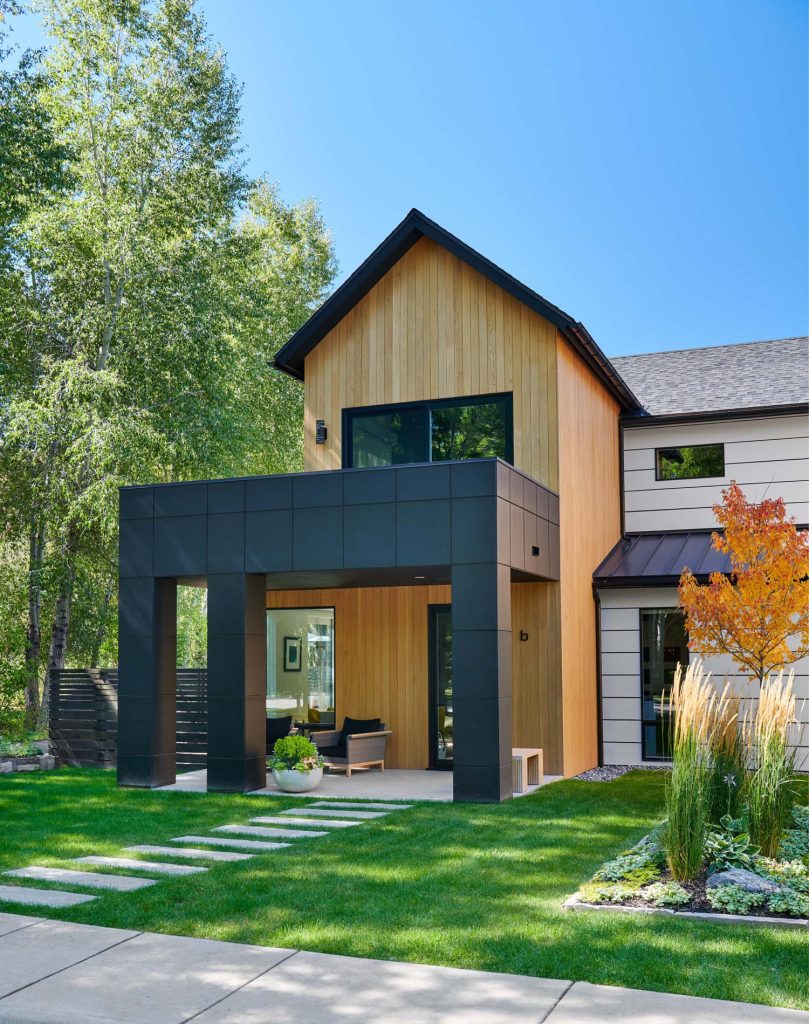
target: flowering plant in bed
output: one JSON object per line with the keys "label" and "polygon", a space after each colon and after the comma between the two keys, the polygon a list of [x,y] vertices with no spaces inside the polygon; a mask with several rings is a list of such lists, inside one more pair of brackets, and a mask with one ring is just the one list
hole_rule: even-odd
{"label": "flowering plant in bed", "polygon": [[321,780],[324,762],[313,743],[302,735],[290,735],[278,739],[273,748],[273,755],[269,764],[274,779],[279,788],[287,792],[306,792],[315,788]]}

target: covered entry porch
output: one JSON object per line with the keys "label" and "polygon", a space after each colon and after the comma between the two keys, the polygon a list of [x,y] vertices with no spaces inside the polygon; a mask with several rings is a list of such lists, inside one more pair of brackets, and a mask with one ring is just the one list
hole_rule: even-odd
{"label": "covered entry porch", "polygon": [[[497,458],[443,464],[353,470],[125,489],[121,491],[120,680],[118,777],[120,785],[162,786],[174,783],[174,723],[177,582],[202,582],[208,589],[208,790],[250,792],[266,787],[267,609],[344,606],[344,615],[335,617],[335,724],[339,728],[344,717],[380,716],[393,731],[390,766],[409,770],[429,767],[431,719],[427,681],[428,605],[452,606],[451,658],[455,687],[452,711],[453,799],[499,801],[512,796],[512,583],[559,579],[558,497]],[[366,614],[385,621],[372,628],[361,607],[364,599]],[[546,633],[545,644],[558,646],[558,637]]]}

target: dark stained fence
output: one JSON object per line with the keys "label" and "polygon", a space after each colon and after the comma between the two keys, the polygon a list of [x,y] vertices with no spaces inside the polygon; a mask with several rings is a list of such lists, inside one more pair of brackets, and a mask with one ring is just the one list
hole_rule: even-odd
{"label": "dark stained fence", "polygon": [[[49,734],[52,752],[65,762],[86,767],[114,767],[117,759],[118,681],[117,669],[53,670],[49,685]],[[206,767],[207,745],[207,669],[177,668],[177,769],[182,772]]]}

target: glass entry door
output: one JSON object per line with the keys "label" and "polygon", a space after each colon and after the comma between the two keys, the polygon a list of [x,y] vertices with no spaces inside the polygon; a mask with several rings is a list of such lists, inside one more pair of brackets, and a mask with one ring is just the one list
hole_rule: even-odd
{"label": "glass entry door", "polygon": [[453,684],[452,661],[452,622],[450,605],[429,605],[429,639],[430,731],[431,749],[430,764],[433,769],[451,769],[453,764]]}

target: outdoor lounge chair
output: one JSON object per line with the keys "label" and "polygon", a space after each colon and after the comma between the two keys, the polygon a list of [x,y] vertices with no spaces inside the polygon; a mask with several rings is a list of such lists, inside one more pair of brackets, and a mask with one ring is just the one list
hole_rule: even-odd
{"label": "outdoor lounge chair", "polygon": [[272,756],[274,746],[277,739],[284,737],[297,730],[293,730],[292,725],[292,715],[275,718],[266,718],[266,751],[268,756]]}
{"label": "outdoor lounge chair", "polygon": [[329,768],[333,770],[344,769],[349,779],[354,768],[379,767],[380,771],[384,771],[384,761],[388,736],[392,735],[379,719],[365,720],[357,720],[345,717],[342,730],[332,730],[313,733],[311,737]]}

